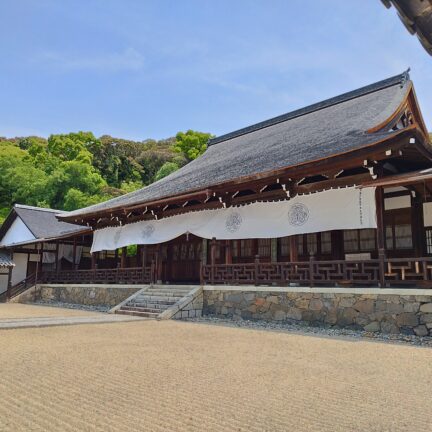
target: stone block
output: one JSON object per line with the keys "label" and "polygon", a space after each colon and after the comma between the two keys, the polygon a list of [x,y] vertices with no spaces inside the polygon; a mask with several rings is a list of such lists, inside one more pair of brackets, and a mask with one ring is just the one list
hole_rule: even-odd
{"label": "stone block", "polygon": [[364,300],[358,300],[353,306],[353,308],[362,313],[372,313],[374,310],[374,301],[370,299],[366,299]]}
{"label": "stone block", "polygon": [[381,331],[382,333],[391,334],[395,334],[399,333],[399,329],[397,325],[393,322],[389,321],[384,321],[382,322],[381,323]]}
{"label": "stone block", "polygon": [[355,324],[355,320],[359,314],[359,312],[352,308],[346,308],[340,311],[339,310],[337,323],[342,326],[351,325]]}
{"label": "stone block", "polygon": [[414,331],[417,336],[427,336],[429,333],[428,328],[424,325],[419,325],[419,326],[414,328]]}
{"label": "stone block", "polygon": [[419,311],[420,303],[416,302],[407,302],[403,304],[404,312],[411,312],[416,313]]}
{"label": "stone block", "polygon": [[360,314],[355,320],[355,323],[361,326],[365,326],[366,325],[371,321],[369,315],[364,314]]}
{"label": "stone block", "polygon": [[432,313],[432,303],[425,303],[420,306],[420,312],[425,313]]}
{"label": "stone block", "polygon": [[255,298],[255,293],[245,293],[244,295],[244,299],[248,302],[250,302],[254,300]]}
{"label": "stone block", "polygon": [[281,321],[285,320],[287,315],[285,311],[281,310],[276,310],[273,315],[273,319],[277,321]]}
{"label": "stone block", "polygon": [[266,303],[266,299],[261,297],[255,299],[255,303],[257,306],[261,306],[265,304]]}
{"label": "stone block", "polygon": [[338,315],[337,313],[337,309],[331,309],[327,311],[324,318],[324,322],[328,324],[336,324]]}
{"label": "stone block", "polygon": [[301,320],[302,318],[302,313],[300,309],[296,308],[291,308],[287,311],[286,316],[287,319],[297,320]]}
{"label": "stone block", "polygon": [[425,324],[432,323],[432,314],[421,314],[420,317],[420,323]]}
{"label": "stone block", "polygon": [[404,305],[400,303],[393,303],[380,300],[378,300],[375,305],[376,312],[377,311],[382,311],[388,314],[399,314],[403,312],[404,310]]}
{"label": "stone block", "polygon": [[301,297],[297,299],[296,298],[295,305],[296,307],[302,309],[308,309],[310,300],[306,298],[302,297]]}
{"label": "stone block", "polygon": [[422,303],[427,303],[432,302],[432,296],[428,295],[416,295],[415,298],[416,301]]}
{"label": "stone block", "polygon": [[350,308],[356,303],[357,299],[352,295],[349,296],[351,297],[345,297],[341,298],[340,303],[339,301],[339,306],[343,308]]}
{"label": "stone block", "polygon": [[376,332],[380,331],[381,327],[379,322],[375,321],[364,326],[364,330],[370,332]]}
{"label": "stone block", "polygon": [[418,325],[418,318],[416,314],[414,313],[410,313],[406,312],[399,314],[396,318],[396,324],[399,326],[403,326],[414,327]]}
{"label": "stone block", "polygon": [[271,295],[267,297],[266,300],[269,303],[275,304],[279,304],[279,298],[275,295]]}
{"label": "stone block", "polygon": [[323,303],[320,299],[316,298],[312,298],[314,299],[311,299],[309,305],[309,309],[313,311],[318,311],[322,309],[323,307]]}

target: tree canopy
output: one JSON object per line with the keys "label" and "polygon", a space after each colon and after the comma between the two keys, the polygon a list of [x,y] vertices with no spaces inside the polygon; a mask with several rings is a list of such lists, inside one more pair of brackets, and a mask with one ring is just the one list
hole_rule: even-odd
{"label": "tree canopy", "polygon": [[106,135],[97,138],[90,132],[79,132],[51,135],[47,139],[35,136],[12,138],[0,138],[0,224],[15,203],[54,208],[62,210],[72,210],[101,202],[128,192],[136,190],[168,175],[197,157],[205,151],[210,134],[189,130],[185,132],[179,132],[176,137],[158,141],[150,139],[142,141],[135,141],[116,138]]}

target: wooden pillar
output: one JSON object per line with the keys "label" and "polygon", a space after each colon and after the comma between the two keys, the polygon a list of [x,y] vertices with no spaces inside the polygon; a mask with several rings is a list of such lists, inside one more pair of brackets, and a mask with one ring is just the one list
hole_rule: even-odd
{"label": "wooden pillar", "polygon": [[43,259],[44,247],[44,243],[41,243],[40,253],[39,257],[40,271],[41,273],[43,270]]}
{"label": "wooden pillar", "polygon": [[7,293],[6,295],[8,301],[11,297],[12,279],[12,271],[13,267],[9,267],[8,270],[8,274],[7,289]]}
{"label": "wooden pillar", "polygon": [[59,273],[60,269],[59,268],[59,242],[57,239],[56,243],[55,256],[55,265],[56,273]]}
{"label": "wooden pillar", "polygon": [[290,262],[297,262],[298,260],[298,255],[297,240],[297,236],[293,235],[289,237],[290,251]]}
{"label": "wooden pillar", "polygon": [[385,248],[385,236],[384,213],[384,191],[382,186],[377,186],[375,195],[376,203],[376,209],[377,231],[377,241],[379,264],[379,283],[381,287],[385,287],[385,259],[386,255]]}
{"label": "wooden pillar", "polygon": [[273,263],[278,261],[278,239],[276,238],[272,238],[271,241],[271,262],[273,262]]}
{"label": "wooden pillar", "polygon": [[40,261],[40,254],[41,254],[40,250],[42,247],[42,245],[40,244],[36,244],[36,246],[38,253],[38,260],[36,261],[35,278],[35,283],[36,285],[38,280],[40,269],[39,270]]}
{"label": "wooden pillar", "polygon": [[422,257],[426,255],[426,237],[424,224],[423,205],[423,200],[418,196],[411,199],[411,225],[413,241],[413,246],[416,257]]}
{"label": "wooden pillar", "polygon": [[96,269],[97,261],[97,252],[93,252],[92,254],[91,252],[91,269],[94,270]]}
{"label": "wooden pillar", "polygon": [[232,264],[232,249],[231,240],[225,240],[225,264]]}
{"label": "wooden pillar", "polygon": [[162,264],[162,257],[161,244],[157,244],[156,255],[156,275],[157,279],[156,282],[158,283],[162,283],[162,269],[163,271]]}
{"label": "wooden pillar", "polygon": [[118,249],[115,249],[114,254],[115,266],[117,269],[119,265],[118,258]]}
{"label": "wooden pillar", "polygon": [[127,252],[127,248],[126,246],[121,248],[122,253],[121,256],[121,260],[120,267],[122,268],[126,268]]}
{"label": "wooden pillar", "polygon": [[146,267],[147,255],[147,247],[146,245],[142,245],[141,248],[141,264],[144,269]]}
{"label": "wooden pillar", "polygon": [[76,267],[76,256],[77,244],[76,237],[74,237],[73,240],[73,258],[72,267],[75,271]]}
{"label": "wooden pillar", "polygon": [[215,237],[213,237],[211,241],[210,255],[211,263],[211,282],[213,285],[214,281],[215,270],[216,258],[216,248],[217,246]]}

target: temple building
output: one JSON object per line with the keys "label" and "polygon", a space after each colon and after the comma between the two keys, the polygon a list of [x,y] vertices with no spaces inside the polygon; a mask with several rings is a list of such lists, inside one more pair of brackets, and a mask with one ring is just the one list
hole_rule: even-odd
{"label": "temple building", "polygon": [[[212,139],[203,155],[165,178],[144,188],[106,202],[71,212],[55,214],[60,221],[93,229],[90,269],[79,271],[45,271],[42,277],[45,282],[117,282],[148,283],[255,284],[280,285],[293,284],[337,286],[345,285],[374,286],[413,285],[432,286],[432,210],[430,206],[432,186],[432,148],[409,74],[405,73]],[[113,256],[126,257],[126,247],[137,244],[137,253],[133,262],[109,260]]]}
{"label": "temple building", "polygon": [[79,226],[60,221],[55,217],[62,211],[16,204],[11,210],[0,229],[0,274],[8,275],[0,278],[0,296],[5,296],[8,288],[14,290],[8,294],[16,294],[34,284],[36,276],[44,271],[51,271],[70,270],[80,268],[91,268],[90,248],[92,240],[91,231],[88,227]]}

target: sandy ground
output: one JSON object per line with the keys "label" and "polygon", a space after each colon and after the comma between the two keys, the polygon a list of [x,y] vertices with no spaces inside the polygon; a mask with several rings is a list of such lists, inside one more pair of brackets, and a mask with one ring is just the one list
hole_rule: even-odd
{"label": "sandy ground", "polygon": [[56,317],[91,316],[100,315],[100,313],[96,312],[51,307],[13,303],[0,303],[0,320],[7,319],[35,318],[52,317]]}
{"label": "sandy ground", "polygon": [[169,321],[144,321],[131,323],[102,324],[0,331],[0,431],[284,431],[362,431],[432,431],[432,411],[429,404],[432,391],[432,349],[401,345],[314,337],[301,335]]}

